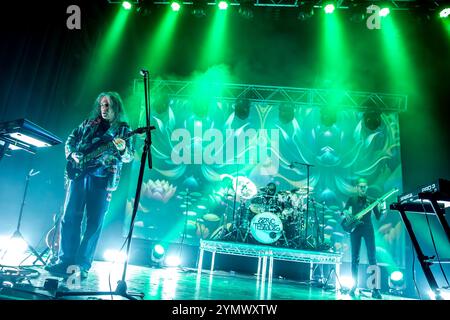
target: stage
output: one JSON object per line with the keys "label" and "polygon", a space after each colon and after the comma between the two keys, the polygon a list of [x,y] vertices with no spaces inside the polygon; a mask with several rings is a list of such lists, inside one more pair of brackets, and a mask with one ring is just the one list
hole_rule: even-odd
{"label": "stage", "polygon": [[[319,264],[329,264],[338,266],[341,262],[340,255],[333,253],[292,249],[248,244],[213,241],[202,241],[199,251],[199,256],[206,260],[205,252],[227,255],[231,254],[245,257],[260,258],[259,268],[252,274],[248,274],[231,271],[224,271],[214,267],[212,262],[209,269],[203,269],[201,258],[196,268],[149,266],[128,265],[126,280],[129,292],[137,292],[145,294],[143,300],[354,300],[372,300],[370,291],[361,290],[359,297],[351,298],[348,294],[348,290],[336,286],[336,278],[332,273],[326,274],[321,278],[311,278],[303,281],[271,276],[270,267],[263,266],[265,259],[272,260],[272,265],[281,259],[314,265]],[[76,277],[63,278],[48,273],[43,266],[34,266],[22,269],[25,276],[11,288],[4,287],[0,292],[0,299],[51,300],[123,300],[123,297],[116,295],[97,295],[93,292],[115,291],[117,281],[121,279],[123,270],[123,264],[100,261],[95,261],[87,279],[80,280]],[[91,292],[93,295],[64,296],[63,292]],[[383,294],[383,300],[407,300],[403,297]],[[24,265],[32,262],[27,260]],[[51,288],[52,280],[55,287]]]}

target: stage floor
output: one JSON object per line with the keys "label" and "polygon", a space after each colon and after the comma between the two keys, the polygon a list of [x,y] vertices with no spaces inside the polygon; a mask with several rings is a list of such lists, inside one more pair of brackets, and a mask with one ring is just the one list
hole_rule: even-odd
{"label": "stage floor", "polygon": [[[273,278],[272,283],[258,281],[256,275],[248,275],[222,271],[215,271],[211,274],[205,271],[198,275],[197,269],[169,268],[157,268],[128,265],[126,281],[129,291],[140,292],[144,294],[144,300],[353,300],[346,292],[337,291],[331,287],[324,288],[313,282],[303,282],[277,278]],[[59,291],[91,292],[116,290],[117,280],[121,279],[123,264],[95,261],[87,279],[79,282],[51,275],[41,267],[30,268],[38,272],[33,278],[29,278],[30,283],[14,287],[19,290],[4,289],[0,291],[0,299],[28,299],[32,300],[55,299],[55,292],[35,288],[43,288],[46,280],[50,278],[59,280]],[[100,296],[92,295],[72,297],[63,297],[57,299],[96,299],[111,300],[122,299],[122,297],[108,295]],[[402,297],[383,294],[383,300],[409,300]],[[357,300],[372,300],[369,292],[363,291]],[[34,294],[26,293],[33,290]]]}

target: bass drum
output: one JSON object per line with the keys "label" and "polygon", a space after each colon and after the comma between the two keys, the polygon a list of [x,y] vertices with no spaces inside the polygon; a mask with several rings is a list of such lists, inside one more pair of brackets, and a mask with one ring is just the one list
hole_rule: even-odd
{"label": "bass drum", "polygon": [[270,244],[275,242],[281,237],[283,230],[283,225],[281,219],[276,215],[270,212],[264,212],[253,217],[251,221],[250,229],[251,233],[255,239],[261,243],[266,244]]}

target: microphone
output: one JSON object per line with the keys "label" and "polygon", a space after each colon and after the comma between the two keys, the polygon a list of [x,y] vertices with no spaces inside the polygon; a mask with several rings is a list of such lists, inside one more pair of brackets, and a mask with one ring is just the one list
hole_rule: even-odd
{"label": "microphone", "polygon": [[148,76],[149,72],[149,71],[145,69],[141,69],[140,72],[141,75],[144,76]]}

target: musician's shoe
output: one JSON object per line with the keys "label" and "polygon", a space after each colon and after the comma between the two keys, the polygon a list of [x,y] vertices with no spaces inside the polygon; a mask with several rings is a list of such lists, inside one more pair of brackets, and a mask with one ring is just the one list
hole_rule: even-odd
{"label": "musician's shoe", "polygon": [[68,264],[60,262],[52,265],[48,265],[43,268],[48,271],[50,273],[60,275],[67,275],[68,273],[67,271],[69,266]]}
{"label": "musician's shoe", "polygon": [[356,287],[352,287],[350,291],[349,292],[350,297],[355,298],[356,298],[356,292],[357,288]]}
{"label": "musician's shoe", "polygon": [[377,289],[373,289],[372,292],[372,298],[377,299],[382,299],[382,296],[379,290]]}
{"label": "musician's shoe", "polygon": [[89,273],[89,271],[83,268],[81,268],[80,271],[80,278],[83,280],[87,278]]}

